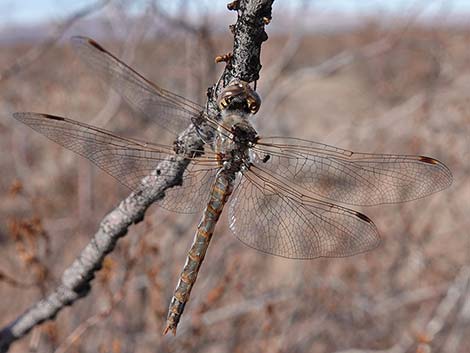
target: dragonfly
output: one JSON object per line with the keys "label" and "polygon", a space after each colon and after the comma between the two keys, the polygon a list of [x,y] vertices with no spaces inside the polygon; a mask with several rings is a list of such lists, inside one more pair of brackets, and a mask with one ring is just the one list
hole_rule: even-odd
{"label": "dragonfly", "polygon": [[194,148],[149,142],[118,136],[110,131],[66,118],[46,114],[26,112],[13,114],[15,118],[48,138],[88,159],[130,189],[138,188],[145,177],[154,172],[156,178],[165,176],[163,171],[154,169],[160,161],[169,161],[182,150],[189,163],[182,177],[181,183],[167,190],[164,198],[159,202],[162,207],[175,212],[192,213],[202,210],[202,216],[169,307],[164,334],[170,331],[174,334],[197,277],[218,220],[226,204],[228,208],[229,226],[235,236],[244,244],[261,252],[291,259],[312,259],[320,257],[345,257],[365,252],[375,248],[380,244],[379,232],[374,224],[366,215],[341,205],[366,206],[404,202],[422,198],[449,187],[452,182],[452,174],[448,167],[434,158],[416,155],[376,154],[354,152],[320,143],[296,138],[260,136],[251,123],[261,104],[260,97],[250,84],[237,78],[228,83],[217,97],[218,114],[211,114],[207,108],[152,83],[93,40],[85,37],[71,37],[72,45],[79,56],[103,80],[112,86],[135,111],[176,135],[192,124],[200,131],[201,147]]}

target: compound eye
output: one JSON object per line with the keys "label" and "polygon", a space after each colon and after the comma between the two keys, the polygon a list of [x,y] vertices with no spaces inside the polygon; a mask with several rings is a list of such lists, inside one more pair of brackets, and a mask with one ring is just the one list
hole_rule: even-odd
{"label": "compound eye", "polygon": [[249,105],[249,109],[252,114],[255,114],[259,109],[259,105],[255,102],[251,102]]}
{"label": "compound eye", "polygon": [[254,91],[252,89],[250,93],[249,91],[249,95],[247,98],[247,104],[249,109],[252,114],[256,114],[260,107],[261,103],[261,99],[257,93]]}
{"label": "compound eye", "polygon": [[228,97],[224,97],[223,102],[226,108],[232,101],[233,99],[233,96],[226,96]]}
{"label": "compound eye", "polygon": [[226,95],[221,97],[218,102],[219,109],[222,110],[226,109],[229,105],[233,98],[234,97],[230,95]]}

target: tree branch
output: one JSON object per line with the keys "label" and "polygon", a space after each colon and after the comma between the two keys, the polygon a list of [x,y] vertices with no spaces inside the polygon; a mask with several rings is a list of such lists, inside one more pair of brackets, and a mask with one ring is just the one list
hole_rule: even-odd
{"label": "tree branch", "polygon": [[259,79],[259,71],[261,70],[260,55],[262,42],[266,41],[268,37],[265,31],[265,25],[271,20],[272,2],[268,0],[264,1],[259,0],[257,1],[236,1],[233,5],[238,11],[238,20],[233,28],[234,34],[234,39],[233,56],[229,70],[225,73],[224,78],[228,76],[232,78],[235,77],[248,82],[252,82]]}
{"label": "tree branch", "polygon": [[[166,190],[178,184],[189,162],[184,156],[176,155],[168,158],[157,165],[154,173],[144,179],[140,188],[133,192],[103,219],[98,230],[70,267],[65,270],[57,287],[49,296],[37,302],[12,322],[0,331],[0,352],[6,352],[11,344],[25,335],[36,326],[45,321],[53,319],[65,306],[71,305],[80,298],[85,296],[90,292],[91,284],[96,272],[100,269],[105,256],[113,250],[119,238],[125,235],[131,225],[140,222],[144,217],[146,211],[151,204],[163,198]],[[234,3],[238,12],[238,19],[234,27],[234,45],[232,62],[227,65],[221,80],[226,83],[235,78],[239,78],[250,82],[259,79],[261,43],[268,38],[264,29],[266,21],[271,18],[271,7],[274,0],[242,0]],[[194,126],[190,125],[177,139],[191,150],[198,150],[203,144]],[[216,99],[222,85],[214,85],[208,92],[208,113],[215,117],[218,113]],[[157,176],[156,170],[160,171]]]}

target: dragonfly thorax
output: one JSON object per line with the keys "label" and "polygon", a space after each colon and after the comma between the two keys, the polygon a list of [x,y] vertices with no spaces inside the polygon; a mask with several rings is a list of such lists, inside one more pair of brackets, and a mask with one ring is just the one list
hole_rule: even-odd
{"label": "dragonfly thorax", "polygon": [[[250,114],[246,114],[242,112],[238,112],[222,111],[222,120],[218,130],[220,138],[229,145],[226,147],[241,148],[244,146],[250,146],[256,142],[258,138],[257,132],[251,123],[248,119]],[[230,146],[230,144],[234,144],[238,146]]]}
{"label": "dragonfly thorax", "polygon": [[222,111],[222,121],[219,130],[218,143],[216,144],[218,152],[222,154],[225,160],[224,167],[226,169],[231,169],[235,171],[241,170],[243,166],[249,163],[250,159],[249,149],[256,143],[258,136],[256,131],[248,119],[249,114],[237,113],[225,110],[226,111]]}

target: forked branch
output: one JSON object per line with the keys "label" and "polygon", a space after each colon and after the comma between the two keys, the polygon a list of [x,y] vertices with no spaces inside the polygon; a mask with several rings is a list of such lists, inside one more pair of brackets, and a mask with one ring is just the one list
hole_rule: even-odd
{"label": "forked branch", "polygon": [[[96,272],[101,268],[105,256],[113,250],[119,238],[125,236],[130,226],[142,220],[148,207],[153,203],[163,198],[166,190],[178,184],[189,162],[184,156],[171,156],[154,167],[162,172],[153,178],[146,178],[139,189],[133,192],[102,220],[98,230],[70,267],[65,270],[57,287],[45,298],[36,303],[0,331],[0,352],[6,352],[12,343],[24,336],[36,326],[47,320],[52,320],[66,306],[71,305],[80,298],[85,296],[90,292],[91,284]],[[271,7],[274,0],[241,0],[230,3],[230,9],[237,10],[238,16],[236,24],[232,27],[234,35],[233,57],[223,73],[222,80],[225,84],[235,77],[250,82],[258,79],[261,67],[260,60],[261,43],[267,39],[265,28],[271,17]],[[197,150],[203,144],[194,126],[190,126],[177,138],[190,148]],[[208,105],[209,114],[217,114],[216,96],[223,87],[214,85],[208,95]]]}

